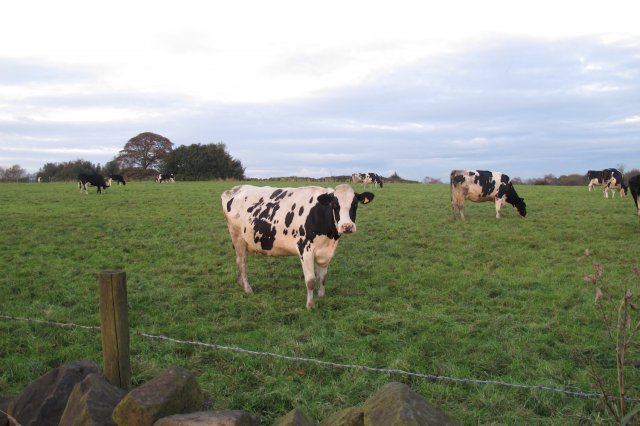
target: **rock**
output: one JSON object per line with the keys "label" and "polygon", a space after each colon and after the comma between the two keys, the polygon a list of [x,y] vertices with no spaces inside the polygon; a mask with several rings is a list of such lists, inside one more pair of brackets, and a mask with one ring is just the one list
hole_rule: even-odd
{"label": "rock", "polygon": [[381,388],[363,404],[364,426],[405,426],[414,425],[418,426],[435,425],[454,425],[458,423],[441,410],[431,404],[404,384],[394,382],[385,385]]}
{"label": "rock", "polygon": [[364,413],[362,407],[350,407],[342,410],[332,415],[322,422],[321,426],[364,426]]}
{"label": "rock", "polygon": [[8,414],[12,416],[23,426],[57,426],[66,406],[68,398],[75,385],[79,383],[90,373],[100,374],[100,370],[94,362],[88,361],[81,361],[63,365],[48,372],[26,387],[9,405]]}
{"label": "rock", "polygon": [[311,420],[310,420],[306,414],[301,410],[299,408],[295,408],[287,414],[279,419],[274,423],[274,426],[313,426],[316,424]]}
{"label": "rock", "polygon": [[201,390],[194,376],[189,370],[179,367],[170,367],[161,375],[133,390],[126,395],[116,407],[113,413],[113,418],[118,425],[127,426],[131,425],[150,426],[158,419],[172,415],[185,413],[201,409],[204,398]]}
{"label": "rock", "polygon": [[125,395],[126,391],[110,384],[104,376],[96,374],[89,374],[82,382],[75,385],[70,395],[65,409],[59,424],[61,426],[115,426],[116,424],[112,417],[113,410]]}
{"label": "rock", "polygon": [[256,417],[246,412],[238,410],[233,410],[229,411],[208,411],[185,414],[174,415],[162,418],[153,424],[155,426],[260,426],[260,421]]}

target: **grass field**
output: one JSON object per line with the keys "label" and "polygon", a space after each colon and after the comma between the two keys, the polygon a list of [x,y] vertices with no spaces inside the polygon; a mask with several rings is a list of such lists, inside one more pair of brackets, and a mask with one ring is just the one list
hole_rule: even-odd
{"label": "grass field", "polygon": [[[317,300],[315,310],[306,311],[302,270],[296,258],[249,257],[248,268],[254,294],[246,295],[235,283],[236,270],[233,251],[219,201],[221,192],[235,184],[228,182],[182,182],[164,185],[132,182],[102,195],[79,193],[74,183],[0,185],[0,315],[99,326],[97,275],[102,270],[121,268],[128,274],[133,384],[142,383],[173,364],[192,369],[215,409],[243,409],[260,415],[265,425],[299,405],[317,422],[339,409],[359,404],[387,381],[402,381],[465,424],[607,424],[610,420],[601,401],[533,390],[441,381],[331,367],[166,342],[138,336],[134,331],[332,362],[480,380],[491,380],[592,392],[589,365],[594,365],[615,390],[615,352],[594,305],[594,289],[582,280],[601,261],[609,293],[620,299],[628,286],[638,293],[640,283],[632,268],[640,265],[636,248],[640,234],[632,199],[604,199],[601,192],[589,193],[586,187],[518,186],[519,195],[526,199],[528,217],[521,220],[507,204],[501,220],[496,220],[492,203],[466,204],[467,223],[452,221],[448,185],[398,184],[375,190],[375,201],[358,209],[358,233],[344,236],[329,270],[326,298]],[[0,319],[0,395],[13,395],[50,368],[81,358],[102,362],[99,331]],[[634,367],[628,367],[627,396],[640,398],[640,376]],[[637,340],[627,358],[638,363]],[[588,248],[593,254],[581,263],[576,260]]]}

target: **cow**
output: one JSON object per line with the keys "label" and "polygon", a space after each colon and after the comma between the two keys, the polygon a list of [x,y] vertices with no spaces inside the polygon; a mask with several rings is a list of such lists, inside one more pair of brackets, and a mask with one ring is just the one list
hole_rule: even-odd
{"label": "cow", "polygon": [[353,173],[351,176],[351,180],[353,183],[362,182],[364,187],[368,184],[373,184],[374,187],[379,186],[377,187],[383,188],[383,181],[381,176],[372,172],[368,173]]}
{"label": "cow", "polygon": [[596,185],[602,185],[604,181],[603,178],[603,171],[589,170],[587,174],[588,184],[588,188],[589,192],[593,192],[593,186]]}
{"label": "cow", "polygon": [[618,170],[614,168],[603,170],[603,187],[604,197],[608,199],[608,191],[611,190],[613,199],[615,196],[615,190],[618,190],[620,194],[620,198],[626,196],[627,190],[627,186],[624,180],[622,173]]}
{"label": "cow", "polygon": [[516,192],[508,175],[499,172],[478,170],[452,170],[450,176],[450,192],[451,198],[453,219],[456,220],[456,211],[460,213],[460,217],[464,222],[464,203],[466,199],[474,202],[495,201],[496,218],[500,220],[500,210],[505,201],[513,205],[517,213],[522,217],[526,217],[526,205],[523,198],[520,198]]}
{"label": "cow", "polygon": [[640,192],[640,175],[637,175],[630,178],[628,182],[628,186],[631,192],[632,197],[636,206],[638,216],[638,220],[640,224],[640,207],[638,203],[638,196]]}
{"label": "cow", "polygon": [[82,173],[78,175],[79,191],[88,194],[87,186],[97,186],[97,193],[102,193],[103,188],[105,192],[109,186],[102,175],[93,173]]}
{"label": "cow", "polygon": [[158,183],[162,183],[165,181],[172,183],[175,183],[175,178],[174,174],[170,173],[172,174],[158,174],[156,178],[156,182]]}
{"label": "cow", "polygon": [[311,309],[314,305],[314,290],[318,285],[317,292],[319,297],[324,297],[327,271],[336,250],[340,235],[356,233],[356,211],[359,203],[368,204],[375,198],[371,192],[356,193],[349,185],[342,184],[334,188],[310,187],[288,188],[258,187],[250,185],[235,186],[221,195],[222,207],[232,242],[235,249],[238,272],[237,283],[246,293],[253,293],[248,281],[246,262],[247,254],[256,253],[271,256],[298,256],[302,266],[307,292],[306,308]]}
{"label": "cow", "polygon": [[118,185],[123,184],[121,185],[126,185],[126,183],[122,175],[116,174],[109,174],[108,177],[108,183],[110,187],[111,185],[114,180],[118,182]]}

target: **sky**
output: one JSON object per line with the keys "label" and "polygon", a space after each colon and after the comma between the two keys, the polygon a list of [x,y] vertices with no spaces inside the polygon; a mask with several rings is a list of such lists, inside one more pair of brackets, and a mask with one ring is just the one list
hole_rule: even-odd
{"label": "sky", "polygon": [[429,176],[447,182],[451,169],[489,169],[524,179],[613,167],[640,168],[640,8],[636,1],[513,0],[383,1],[280,1],[180,1],[116,0],[108,2],[23,0],[0,6],[0,167],[19,165],[34,174],[45,164],[81,159],[103,164],[113,159],[130,139],[147,130],[169,138],[176,146],[223,142],[232,156],[242,162],[247,177],[262,178],[282,176],[326,177],[365,171],[417,180]]}

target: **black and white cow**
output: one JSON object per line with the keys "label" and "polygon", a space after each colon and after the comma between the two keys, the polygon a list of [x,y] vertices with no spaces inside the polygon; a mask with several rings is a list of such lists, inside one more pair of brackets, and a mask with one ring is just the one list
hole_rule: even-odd
{"label": "black and white cow", "polygon": [[122,185],[126,185],[126,183],[122,175],[116,174],[109,174],[108,177],[108,183],[110,187],[115,179],[116,183],[117,181],[119,186],[121,183]]}
{"label": "black and white cow", "polygon": [[91,174],[82,173],[78,175],[78,182],[80,191],[88,195],[87,186],[97,186],[97,193],[101,193],[103,188],[105,192],[109,186],[102,175],[93,173]]}
{"label": "black and white cow", "polygon": [[500,219],[500,210],[503,204],[507,202],[513,205],[517,213],[522,217],[526,217],[526,205],[523,198],[520,198],[516,192],[508,176],[502,173],[493,171],[471,170],[453,170],[450,175],[450,188],[453,220],[456,220],[456,211],[458,211],[462,220],[465,220],[464,213],[464,203],[466,199],[474,202],[495,201],[496,218]]}
{"label": "black and white cow", "polygon": [[613,168],[603,170],[603,190],[605,198],[608,198],[608,191],[611,190],[613,199],[615,196],[615,191],[618,190],[621,197],[626,196],[627,190],[627,186],[624,180],[622,173],[618,170]]}
{"label": "black and white cow", "polygon": [[362,182],[364,187],[368,184],[373,184],[374,187],[379,186],[381,189],[383,186],[383,180],[381,176],[372,172],[367,173],[352,173],[351,180],[353,183]]}
{"label": "black and white cow", "polygon": [[640,175],[635,175],[637,176],[634,176],[629,179],[628,186],[631,192],[634,202],[635,203],[638,215],[638,220],[640,223],[640,208],[638,204],[638,196],[640,192]]}
{"label": "black and white cow", "polygon": [[174,174],[170,173],[172,174],[158,174],[156,178],[156,182],[158,183],[162,183],[165,181],[172,183],[175,183],[175,178]]}
{"label": "black and white cow", "polygon": [[603,178],[603,171],[591,170],[589,170],[587,174],[588,182],[588,186],[589,192],[593,192],[593,186],[596,185],[602,185],[604,181]]}
{"label": "black and white cow", "polygon": [[235,186],[221,195],[222,207],[235,251],[238,270],[237,284],[248,293],[252,292],[247,275],[246,254],[255,253],[272,256],[298,256],[302,265],[307,292],[306,308],[311,309],[314,305],[314,290],[318,284],[318,297],[324,297],[327,271],[336,249],[341,235],[356,232],[356,211],[359,203],[367,204],[373,200],[374,194],[367,192],[358,195],[349,185],[342,184],[333,189],[317,187],[283,188],[259,187],[248,185]]}

